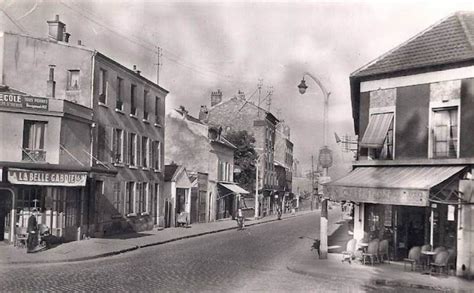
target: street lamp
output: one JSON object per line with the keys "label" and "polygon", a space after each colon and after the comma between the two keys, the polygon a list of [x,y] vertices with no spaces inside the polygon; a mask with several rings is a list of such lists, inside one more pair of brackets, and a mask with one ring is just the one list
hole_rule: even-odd
{"label": "street lamp", "polygon": [[[320,151],[318,159],[319,164],[323,167],[323,176],[325,180],[328,180],[328,169],[332,164],[332,159],[331,152],[327,145],[327,134],[328,112],[328,102],[330,94],[323,85],[319,79],[309,73],[305,72],[303,75],[303,78],[298,86],[300,94],[305,94],[307,87],[304,77],[307,76],[311,78],[320,88],[324,96],[324,103],[323,126],[323,146]],[[320,223],[320,259],[326,259],[327,257],[328,246],[327,241],[327,233],[328,217],[327,200],[323,195],[321,204]]]}

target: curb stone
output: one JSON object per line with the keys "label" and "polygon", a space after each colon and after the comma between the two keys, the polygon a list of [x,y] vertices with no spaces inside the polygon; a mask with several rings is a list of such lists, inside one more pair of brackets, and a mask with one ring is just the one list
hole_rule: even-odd
{"label": "curb stone", "polygon": [[[138,245],[124,249],[109,252],[90,256],[67,259],[60,260],[20,261],[14,261],[6,263],[0,263],[0,266],[5,265],[36,264],[51,264],[66,263],[77,262],[96,259],[117,255],[137,250],[141,248],[156,246],[168,243],[191,238],[233,230],[235,230],[239,227],[233,226],[231,227],[225,228],[188,235],[155,242],[141,245]],[[292,216],[285,217],[280,220],[276,219],[270,219],[259,222],[250,223],[245,225],[246,227],[269,223],[276,221],[281,221],[291,219],[312,213],[312,212],[303,213]]]}

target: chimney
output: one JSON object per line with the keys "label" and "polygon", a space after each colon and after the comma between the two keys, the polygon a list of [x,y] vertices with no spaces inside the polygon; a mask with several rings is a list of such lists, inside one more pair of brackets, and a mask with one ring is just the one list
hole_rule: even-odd
{"label": "chimney", "polygon": [[56,82],[54,80],[54,71],[55,65],[49,65],[49,78],[47,81],[47,91],[46,96],[49,98],[55,98],[55,86]]}
{"label": "chimney", "polygon": [[71,34],[66,32],[65,31],[63,35],[64,37],[64,42],[68,43],[69,42],[69,38]]}
{"label": "chimney", "polygon": [[209,121],[208,120],[208,116],[209,112],[208,111],[207,106],[203,105],[201,105],[199,115],[199,120],[205,122]]}
{"label": "chimney", "polygon": [[220,103],[222,100],[222,93],[220,89],[219,88],[216,92],[212,92],[211,95],[211,107],[215,105]]}
{"label": "chimney", "polygon": [[79,40],[77,41],[77,45],[82,46],[82,42],[83,41]]}
{"label": "chimney", "polygon": [[133,71],[137,72],[135,73],[139,75],[140,75],[141,71],[139,70],[137,70],[137,66],[135,65],[133,65]]}
{"label": "chimney", "polygon": [[245,95],[243,91],[239,90],[238,91],[238,96],[237,94],[238,98],[239,98],[243,100],[245,100]]}
{"label": "chimney", "polygon": [[59,20],[59,15],[56,15],[56,16],[55,20],[51,21],[47,21],[49,28],[49,37],[54,40],[58,41],[62,41],[64,40],[64,36],[66,32],[65,29],[65,24]]}

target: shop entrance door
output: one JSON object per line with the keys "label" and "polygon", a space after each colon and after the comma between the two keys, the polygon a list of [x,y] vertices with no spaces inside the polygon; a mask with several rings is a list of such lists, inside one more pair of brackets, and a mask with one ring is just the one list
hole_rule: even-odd
{"label": "shop entrance door", "polygon": [[0,188],[0,241],[8,240],[11,239],[10,231],[11,229],[10,218],[12,206],[12,195],[10,191],[6,190],[1,190]]}
{"label": "shop entrance door", "polygon": [[67,188],[65,206],[66,204],[65,211],[65,236],[66,240],[70,241],[77,240],[77,230],[79,226],[80,220],[80,188]]}

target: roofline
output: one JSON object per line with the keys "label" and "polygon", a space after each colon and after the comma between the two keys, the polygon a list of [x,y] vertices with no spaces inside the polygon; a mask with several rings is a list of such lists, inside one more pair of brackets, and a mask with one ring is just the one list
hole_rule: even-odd
{"label": "roofline", "polygon": [[138,74],[134,71],[125,66],[109,57],[102,53],[98,51],[95,51],[96,56],[100,56],[98,57],[103,58],[107,61],[112,63],[117,66],[126,71],[132,75],[144,81],[151,86],[163,92],[165,95],[169,93],[169,91],[163,88],[142,75]]}
{"label": "roofline", "polygon": [[[270,112],[257,105],[252,102],[247,100],[243,100],[244,104],[243,106],[245,106],[245,104],[248,104],[253,106],[262,111],[267,115],[270,114],[276,121],[276,125],[280,120]],[[238,99],[237,97],[233,97],[226,100],[224,100],[212,106],[208,109],[210,111],[217,106],[222,105],[229,102],[233,99]]]}
{"label": "roofline", "polygon": [[453,16],[457,16],[457,13],[453,13],[448,16],[438,21],[410,38],[404,42],[395,47],[364,65],[350,74],[350,77],[357,76],[362,71],[366,69],[370,66],[384,58],[388,55],[390,54],[401,47],[406,45],[406,44],[422,35],[436,26]]}

